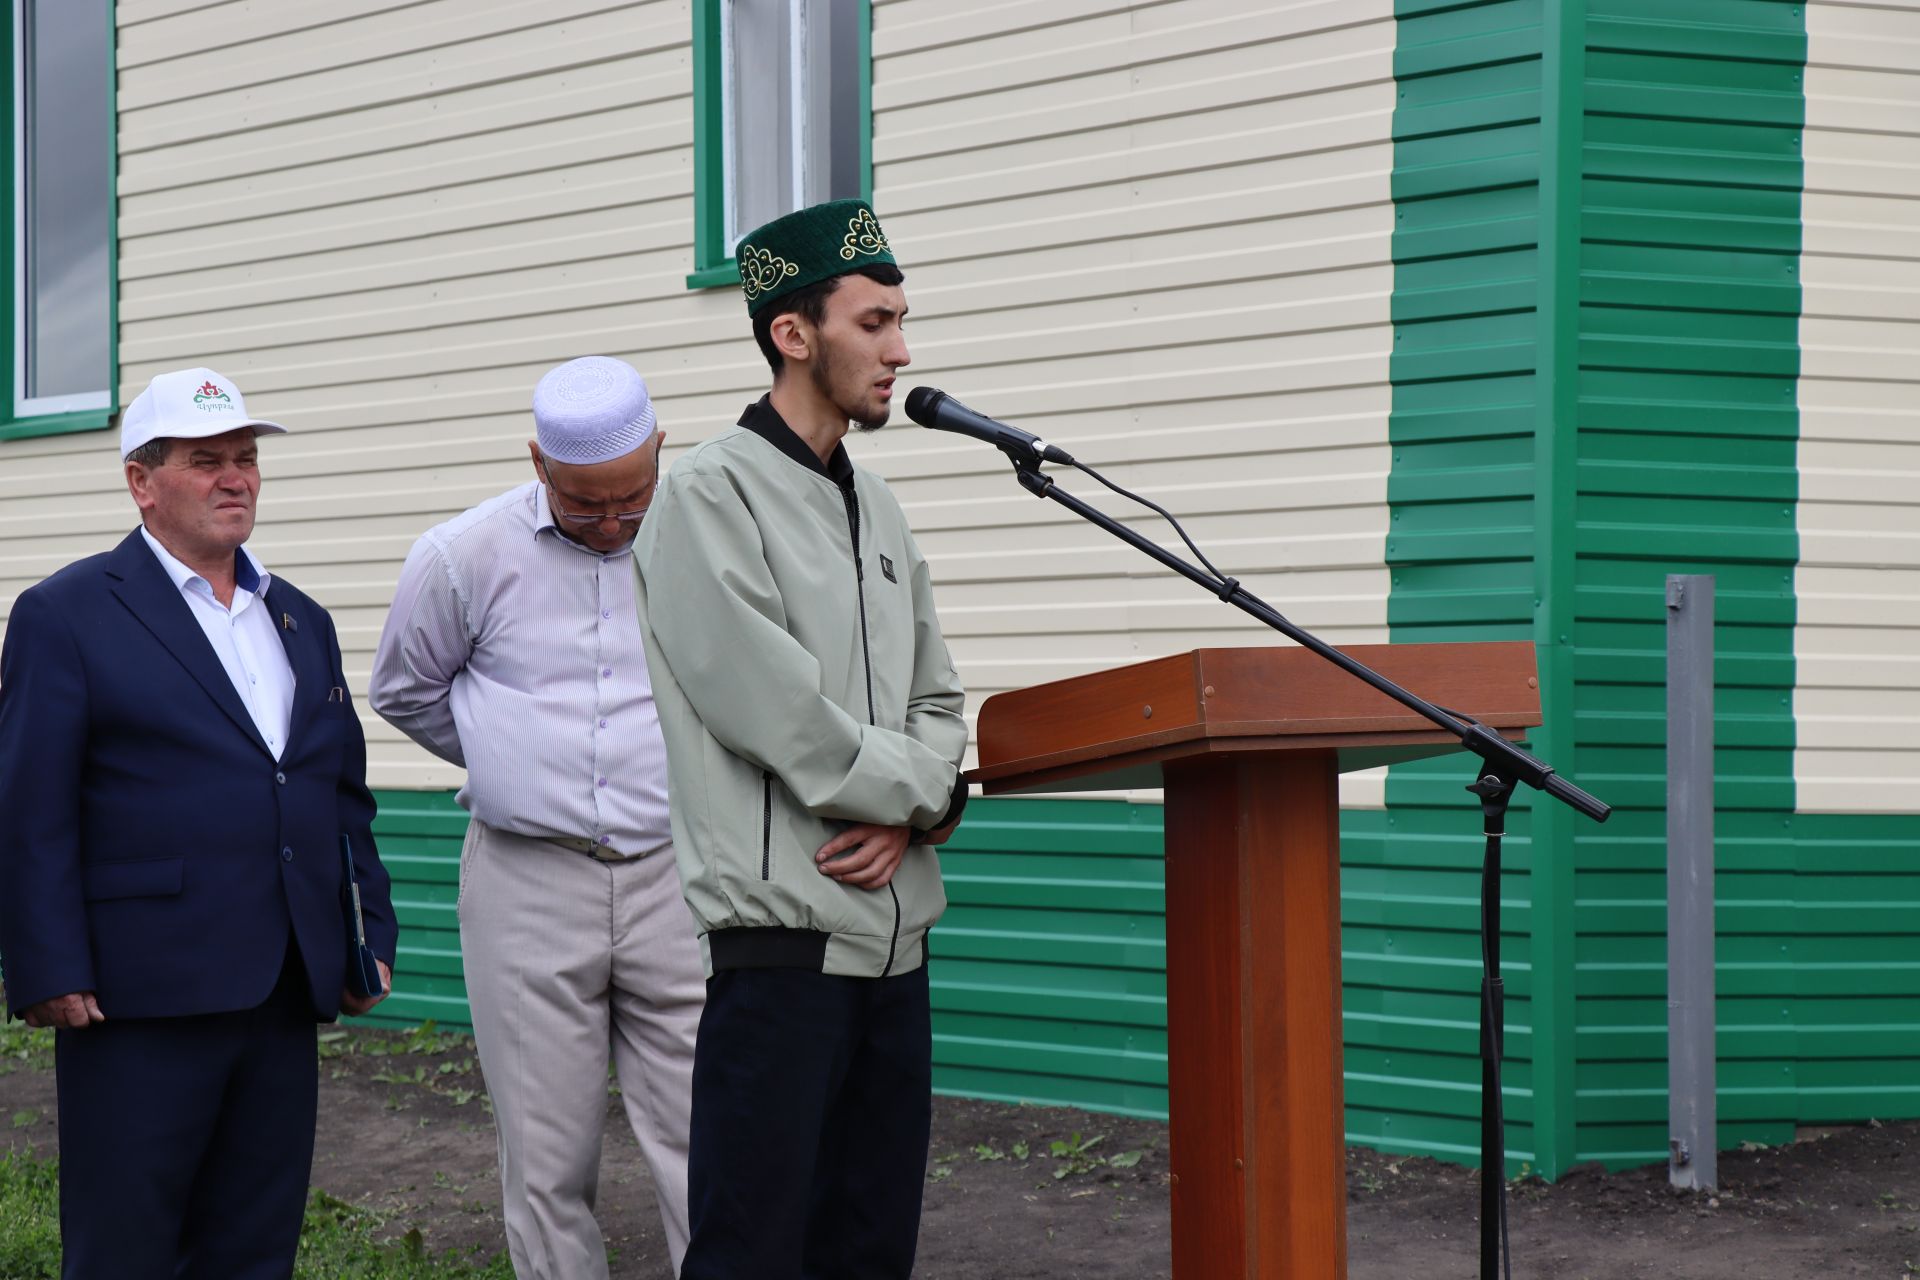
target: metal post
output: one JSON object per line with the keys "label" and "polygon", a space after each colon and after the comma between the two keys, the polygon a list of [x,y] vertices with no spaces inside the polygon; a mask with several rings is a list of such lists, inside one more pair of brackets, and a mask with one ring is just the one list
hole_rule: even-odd
{"label": "metal post", "polygon": [[1667,834],[1670,1183],[1679,1188],[1712,1190],[1717,1186],[1715,1004],[1714,839],[1714,578],[1710,575],[1669,575],[1666,584],[1667,624]]}

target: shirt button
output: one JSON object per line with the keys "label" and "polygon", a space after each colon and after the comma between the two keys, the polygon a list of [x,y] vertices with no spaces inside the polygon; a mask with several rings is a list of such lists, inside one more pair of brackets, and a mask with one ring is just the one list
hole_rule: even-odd
{"label": "shirt button", "polygon": [[604,788],[607,784],[607,780],[604,776],[597,780],[597,786]]}
{"label": "shirt button", "polygon": [[610,836],[604,836],[599,837],[598,843],[602,846],[610,845]]}
{"label": "shirt button", "polygon": [[611,667],[602,669],[602,677],[610,677],[612,673]]}
{"label": "shirt button", "polygon": [[294,853],[290,846],[282,848],[281,855],[283,862],[290,863],[294,857]]}
{"label": "shirt button", "polygon": [[276,772],[275,779],[278,784],[284,785],[287,780],[286,774],[283,772]]}
{"label": "shirt button", "polygon": [[599,727],[603,729],[608,727],[608,720],[602,718],[599,722]]}
{"label": "shirt button", "polygon": [[603,610],[603,618],[611,618],[611,610]]}

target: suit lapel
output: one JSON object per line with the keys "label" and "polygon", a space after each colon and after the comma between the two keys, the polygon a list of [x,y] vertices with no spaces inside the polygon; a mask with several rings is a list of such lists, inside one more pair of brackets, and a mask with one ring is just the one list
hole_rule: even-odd
{"label": "suit lapel", "polygon": [[110,555],[106,570],[113,581],[111,591],[145,628],[172,654],[237,727],[264,751],[271,753],[185,600],[137,529]]}
{"label": "suit lapel", "polygon": [[329,694],[327,670],[317,626],[291,592],[276,577],[271,579],[263,602],[268,609],[294,675],[294,695],[288,731],[287,750],[302,742],[302,731],[311,721],[317,707]]}

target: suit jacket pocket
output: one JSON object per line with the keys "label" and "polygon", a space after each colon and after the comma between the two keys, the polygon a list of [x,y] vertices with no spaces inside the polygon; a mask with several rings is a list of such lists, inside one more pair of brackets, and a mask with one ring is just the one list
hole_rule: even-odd
{"label": "suit jacket pocket", "polygon": [[83,868],[83,894],[86,901],[174,895],[182,891],[184,859],[180,857],[93,863]]}

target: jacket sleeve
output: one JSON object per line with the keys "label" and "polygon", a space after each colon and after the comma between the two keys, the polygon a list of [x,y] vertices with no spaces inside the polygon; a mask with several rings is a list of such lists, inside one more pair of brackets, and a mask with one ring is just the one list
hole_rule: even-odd
{"label": "jacket sleeve", "polygon": [[16,600],[0,654],[0,952],[9,1009],[16,1014],[45,999],[95,988],[90,931],[84,900],[79,844],[80,797],[87,752],[88,697],[84,666],[72,631],[41,593],[29,590]]}
{"label": "jacket sleeve", "polygon": [[375,657],[369,688],[369,701],[376,713],[425,749],[455,765],[464,767],[464,756],[451,706],[452,678],[465,667],[473,650],[466,606],[458,594],[445,556],[426,538],[419,539],[406,559]]}
{"label": "jacket sleeve", "polygon": [[[929,568],[910,532],[906,534],[914,609],[914,666],[905,726],[906,733],[922,745],[958,765],[965,753],[969,733],[963,716],[964,690],[940,629]],[[946,827],[960,818],[969,794],[964,775],[957,776],[946,812],[919,833]]]}
{"label": "jacket sleeve", "polygon": [[786,629],[785,613],[753,516],[727,477],[713,473],[678,469],[670,474],[647,517],[638,566],[647,590],[647,622],[677,684],[709,734],[724,748],[777,776],[801,805],[816,816],[928,829],[949,809],[958,771],[953,759],[911,735],[861,723],[823,694],[817,659]]}
{"label": "jacket sleeve", "polygon": [[[378,805],[366,783],[366,745],[357,714],[344,717],[348,740],[337,785],[338,828],[348,836],[353,854],[355,877],[360,887],[362,913],[369,947],[391,968],[395,965],[398,929],[391,898],[390,876],[379,858],[372,827]],[[348,689],[339,643],[331,618],[323,610],[333,682],[343,690]]]}

